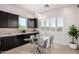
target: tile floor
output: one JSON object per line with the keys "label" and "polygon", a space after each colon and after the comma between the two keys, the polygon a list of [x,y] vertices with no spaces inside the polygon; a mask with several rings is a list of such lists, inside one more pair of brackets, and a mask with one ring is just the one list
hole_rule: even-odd
{"label": "tile floor", "polygon": [[12,49],[8,51],[6,51],[3,53],[2,54],[79,54],[79,49],[75,50],[72,49],[65,45],[55,44],[50,48],[46,49],[40,48],[39,46],[40,53],[39,52],[36,48],[36,46],[32,44],[25,44],[25,45]]}

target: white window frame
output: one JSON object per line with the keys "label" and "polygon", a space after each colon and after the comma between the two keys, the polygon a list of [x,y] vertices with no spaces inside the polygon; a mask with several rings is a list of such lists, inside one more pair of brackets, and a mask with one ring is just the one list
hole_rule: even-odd
{"label": "white window frame", "polygon": [[[45,20],[47,19],[43,19],[44,21],[44,27],[43,28],[40,26],[41,29],[47,31],[63,31],[64,23],[64,17],[62,16],[57,16],[59,17],[55,17],[47,18],[48,21],[49,19],[49,25],[48,30],[45,22],[47,22]],[[61,20],[60,17],[61,19],[62,17],[62,21],[61,21],[62,23],[61,30],[58,30],[58,21]],[[51,21],[53,21],[54,18],[55,19],[54,24],[55,28],[54,29],[51,25]],[[41,18],[41,20],[42,20],[42,19]],[[53,23],[54,22],[52,22],[52,23]],[[52,20],[51,20],[51,19],[52,19]]]}

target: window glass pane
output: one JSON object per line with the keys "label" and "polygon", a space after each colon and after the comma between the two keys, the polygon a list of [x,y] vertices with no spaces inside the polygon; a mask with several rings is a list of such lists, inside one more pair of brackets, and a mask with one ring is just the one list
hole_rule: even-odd
{"label": "window glass pane", "polygon": [[56,25],[56,18],[54,17],[55,18],[50,18],[50,29],[51,31],[55,31]]}
{"label": "window glass pane", "polygon": [[62,16],[60,17],[55,17],[42,20],[40,20],[40,22],[41,26],[40,24],[41,29],[48,31],[55,31],[57,28],[57,31],[62,31],[63,27],[63,17]]}
{"label": "window glass pane", "polygon": [[44,20],[40,20],[41,26],[42,27],[44,27]]}
{"label": "window glass pane", "polygon": [[40,21],[41,25],[40,23],[41,26],[41,29],[44,30],[45,28],[45,26],[44,22],[45,24],[44,19],[41,19]]}
{"label": "window glass pane", "polygon": [[57,17],[57,27],[63,27],[63,17]]}
{"label": "window glass pane", "polygon": [[49,19],[45,19],[45,27],[49,27]]}
{"label": "window glass pane", "polygon": [[56,27],[56,18],[50,18],[50,27]]}
{"label": "window glass pane", "polygon": [[49,19],[45,19],[45,30],[48,31],[49,29]]}
{"label": "window glass pane", "polygon": [[57,17],[57,31],[62,31],[63,27],[63,17]]}
{"label": "window glass pane", "polygon": [[20,29],[24,29],[27,28],[27,19],[22,17],[19,17],[19,27]]}

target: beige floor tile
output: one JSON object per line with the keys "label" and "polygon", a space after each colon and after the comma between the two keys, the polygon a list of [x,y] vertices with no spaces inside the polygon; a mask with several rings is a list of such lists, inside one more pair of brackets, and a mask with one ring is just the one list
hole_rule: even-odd
{"label": "beige floor tile", "polygon": [[[65,45],[55,44],[50,48],[46,49],[44,48],[40,48],[39,46],[39,49],[41,53],[40,54],[79,54],[79,50],[74,50]],[[36,45],[30,44],[26,44],[24,45],[23,45],[19,47],[12,49],[8,51],[6,51],[3,53],[1,54],[39,54],[39,51],[37,50]]]}

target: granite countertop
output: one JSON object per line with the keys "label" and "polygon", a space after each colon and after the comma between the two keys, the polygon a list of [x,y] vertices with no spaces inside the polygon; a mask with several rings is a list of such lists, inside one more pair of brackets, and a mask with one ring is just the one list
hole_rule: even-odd
{"label": "granite countertop", "polygon": [[27,32],[23,33],[17,32],[19,33],[6,33],[0,34],[0,37],[5,37],[12,36],[21,35],[34,33],[39,33],[37,32]]}

